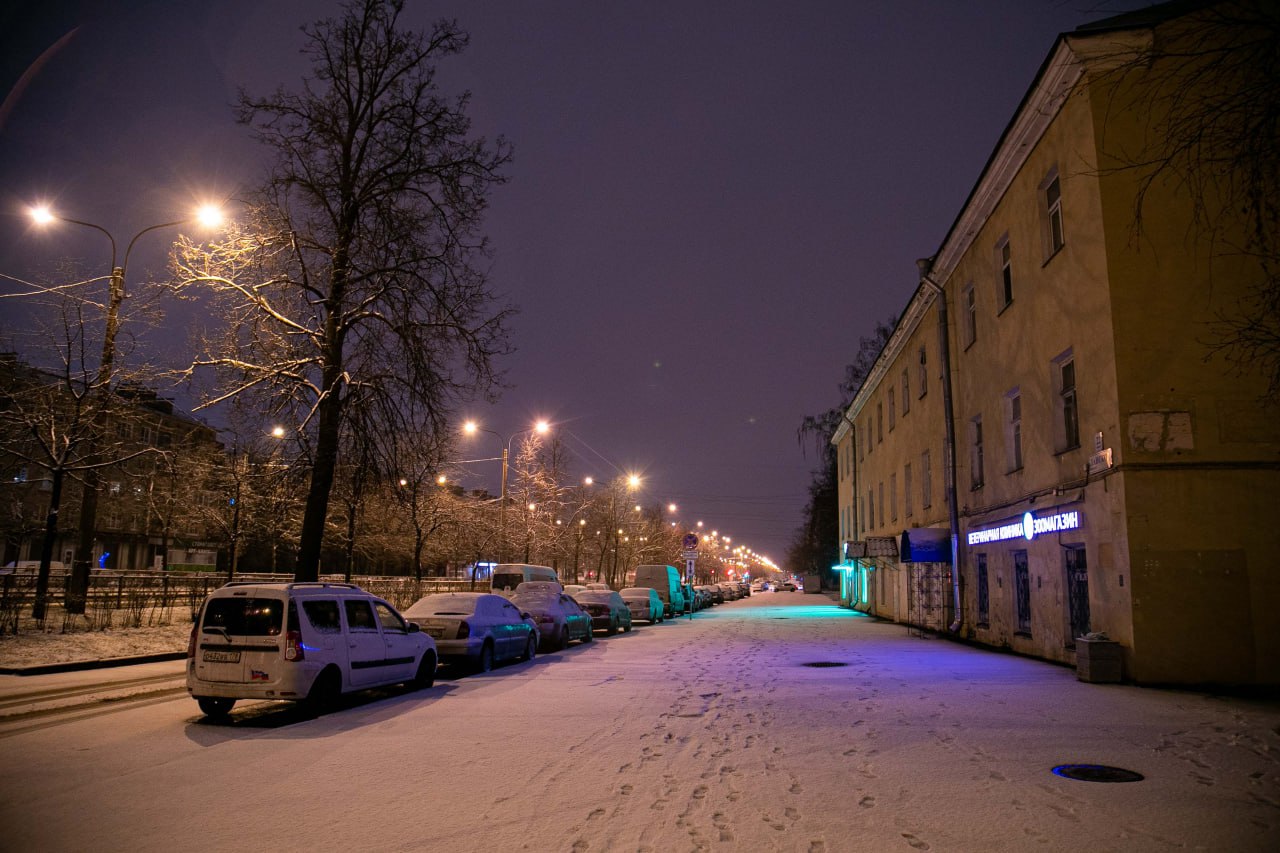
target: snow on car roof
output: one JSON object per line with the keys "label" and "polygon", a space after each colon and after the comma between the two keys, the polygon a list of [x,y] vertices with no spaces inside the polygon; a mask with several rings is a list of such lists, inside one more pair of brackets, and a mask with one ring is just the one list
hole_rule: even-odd
{"label": "snow on car roof", "polygon": [[439,593],[426,596],[418,600],[402,613],[407,617],[434,615],[469,615],[475,612],[480,602],[493,596],[488,593],[458,592],[454,593]]}

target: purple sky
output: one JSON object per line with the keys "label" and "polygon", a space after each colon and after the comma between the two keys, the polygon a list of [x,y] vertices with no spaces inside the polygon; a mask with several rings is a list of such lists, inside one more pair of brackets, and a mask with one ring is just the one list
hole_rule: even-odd
{"label": "purple sky", "polygon": [[[440,67],[447,90],[471,89],[476,133],[507,136],[516,146],[511,183],[495,192],[486,230],[494,244],[494,285],[519,306],[502,401],[466,412],[505,436],[549,417],[581,456],[577,473],[606,479],[618,469],[643,473],[645,502],[676,502],[682,521],[701,520],[780,562],[800,519],[814,458],[804,456],[794,437],[801,418],[838,403],[836,387],[860,337],[904,306],[915,284],[915,259],[934,253],[1059,31],[1144,4],[1141,0],[1037,0],[829,2],[409,2],[405,20],[424,26],[437,17],[456,17],[472,36],[471,49]],[[229,197],[256,178],[262,153],[234,121],[230,105],[240,84],[256,92],[295,84],[308,69],[298,53],[298,27],[337,5],[303,0],[17,0],[0,18],[0,274],[24,278],[60,257],[77,256],[106,270],[105,240],[83,229],[34,234],[23,219],[24,204],[43,198],[65,215],[98,223],[124,241],[146,226],[181,216],[195,197]],[[145,236],[130,264],[130,279],[162,269],[166,236]],[[497,488],[497,466],[472,465],[472,484]],[[0,337],[20,323],[13,301],[1,300]],[[459,448],[462,456],[495,455],[497,440],[492,447]]]}

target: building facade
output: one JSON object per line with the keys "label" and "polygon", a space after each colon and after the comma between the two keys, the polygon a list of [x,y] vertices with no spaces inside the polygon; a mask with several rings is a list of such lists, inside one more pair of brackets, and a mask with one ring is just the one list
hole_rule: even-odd
{"label": "building facade", "polygon": [[[850,604],[880,616],[928,628],[950,628],[971,640],[1055,661],[1075,663],[1077,637],[1101,631],[1122,645],[1126,677],[1142,683],[1280,684],[1280,533],[1269,517],[1280,496],[1280,423],[1263,376],[1225,366],[1208,345],[1215,320],[1244,304],[1256,265],[1241,253],[1228,254],[1195,227],[1199,209],[1181,184],[1143,181],[1115,152],[1137,149],[1159,119],[1160,101],[1149,96],[1158,67],[1137,71],[1125,63],[1150,43],[1196,23],[1168,5],[1143,16],[1127,16],[1060,36],[924,276],[897,327],[834,437],[839,454],[842,561]],[[1135,229],[1135,200],[1144,192],[1142,229]],[[943,390],[952,398],[949,441]],[[954,507],[943,498],[954,476]]]}

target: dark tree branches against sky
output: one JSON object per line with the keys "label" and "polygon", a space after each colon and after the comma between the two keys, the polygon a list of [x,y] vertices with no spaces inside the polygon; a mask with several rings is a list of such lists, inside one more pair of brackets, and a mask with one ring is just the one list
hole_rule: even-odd
{"label": "dark tree branches against sky", "polygon": [[491,389],[497,379],[493,359],[506,351],[505,322],[508,311],[490,292],[483,265],[487,249],[480,228],[490,189],[501,182],[512,152],[505,141],[469,137],[468,96],[446,97],[436,85],[436,63],[466,47],[467,35],[452,21],[438,21],[427,34],[401,29],[399,0],[351,0],[338,16],[306,29],[313,76],[296,92],[281,89],[266,98],[241,93],[239,118],[275,156],[268,175],[249,197],[250,213],[226,239],[207,245],[182,243],[174,256],[181,287],[213,286],[228,332],[211,336],[188,370],[214,369],[220,380],[212,398],[259,392],[290,403],[296,426],[314,445],[310,486],[303,519],[296,576],[302,581],[317,577],[326,514],[350,401],[376,407],[384,415],[441,426],[455,400]]}

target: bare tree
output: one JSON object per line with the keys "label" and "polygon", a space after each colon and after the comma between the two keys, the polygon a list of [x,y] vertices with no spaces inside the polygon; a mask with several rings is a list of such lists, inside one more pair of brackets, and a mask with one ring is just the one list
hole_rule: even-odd
{"label": "bare tree", "polygon": [[[99,471],[156,451],[123,439],[120,425],[131,423],[138,415],[129,402],[116,394],[92,357],[91,326],[83,311],[88,303],[79,297],[63,294],[53,296],[58,320],[41,326],[45,347],[37,365],[8,359],[0,376],[0,436],[5,454],[26,464],[28,480],[36,480],[47,473],[49,491],[33,615],[37,619],[45,618],[51,562],[59,531],[64,490],[68,484],[83,481],[83,490],[97,490]],[[83,613],[87,575],[81,583],[73,583],[68,590],[67,613]]]}
{"label": "bare tree", "polygon": [[496,381],[492,360],[506,351],[504,325],[510,310],[497,304],[481,266],[488,249],[479,229],[490,189],[503,181],[511,150],[505,141],[469,137],[468,96],[445,97],[436,86],[436,61],[465,49],[469,38],[453,21],[440,21],[427,35],[400,29],[401,0],[349,0],[340,18],[324,20],[305,30],[315,75],[297,92],[279,91],[268,97],[240,96],[240,118],[276,155],[275,167],[253,197],[247,222],[227,239],[203,249],[186,240],[174,253],[180,289],[197,283],[213,289],[219,315],[230,320],[226,333],[207,338],[188,371],[212,368],[221,381],[206,405],[254,390],[295,407],[301,427],[313,437],[314,459],[300,537],[296,577],[306,581],[318,577],[323,534],[349,400],[353,395],[386,411],[409,407],[439,425],[459,398],[490,391]]}
{"label": "bare tree", "polygon": [[1274,400],[1280,395],[1280,155],[1280,7],[1272,0],[1228,0],[1206,3],[1187,14],[1171,18],[1156,11],[1145,39],[1123,39],[1102,48],[1088,46],[1097,33],[1083,31],[1080,48],[1089,52],[1097,83],[1108,96],[1110,113],[1137,118],[1139,133],[1103,136],[1100,150],[1111,159],[1101,173],[1130,172],[1138,184],[1133,203],[1134,234],[1141,237],[1149,209],[1165,205],[1168,191],[1186,199],[1191,209],[1190,235],[1209,241],[1215,259],[1250,276],[1239,304],[1219,313],[1207,346],[1240,370],[1259,371],[1267,382],[1267,396]]}

